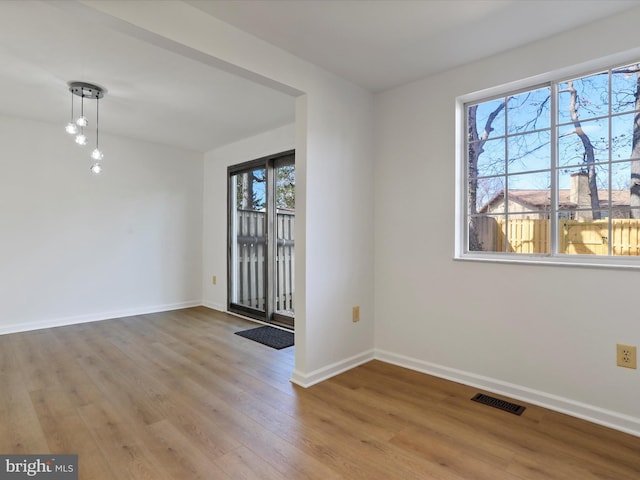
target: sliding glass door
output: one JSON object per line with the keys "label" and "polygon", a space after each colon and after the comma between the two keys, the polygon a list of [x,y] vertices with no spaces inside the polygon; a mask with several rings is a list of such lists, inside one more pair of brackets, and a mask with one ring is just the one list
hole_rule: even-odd
{"label": "sliding glass door", "polygon": [[234,166],[229,167],[229,243],[228,247],[229,291],[229,310],[268,322],[292,328],[294,324],[295,218],[295,160],[294,151],[281,154]]}
{"label": "sliding glass door", "polygon": [[231,303],[255,315],[263,315],[266,310],[266,215],[265,211],[266,203],[266,168],[254,168],[247,171],[243,171],[230,176],[230,189],[232,193],[232,206],[230,214],[231,220],[230,225],[233,239],[231,243],[232,273],[230,285],[232,286],[230,294]]}

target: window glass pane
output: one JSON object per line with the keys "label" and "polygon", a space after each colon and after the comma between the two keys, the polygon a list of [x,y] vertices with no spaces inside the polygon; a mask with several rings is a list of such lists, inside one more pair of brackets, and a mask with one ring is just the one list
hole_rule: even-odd
{"label": "window glass pane", "polygon": [[[591,187],[589,179],[589,173],[587,169],[564,169],[558,172],[558,205],[560,211],[573,212],[569,215],[564,213],[564,218],[579,219],[589,219],[598,218],[600,210],[609,207],[609,199],[608,186],[609,182],[608,165],[599,165],[594,165],[595,181],[595,188]],[[596,196],[597,200],[591,201]]]}
{"label": "window glass pane", "polygon": [[[512,175],[508,177],[507,201],[506,205],[509,215],[509,219],[527,219],[536,220],[549,218],[548,213],[550,209],[551,195],[550,186],[550,174],[548,171],[531,174]],[[502,208],[504,208],[504,199],[502,199]]]}
{"label": "window glass pane", "polygon": [[275,297],[274,310],[278,313],[293,316],[295,311],[294,299],[295,295],[295,181],[295,164],[280,164],[275,167],[275,205],[276,209],[275,228],[276,232],[275,259]]}
{"label": "window glass pane", "polygon": [[253,170],[242,173],[236,174],[236,194],[237,208],[242,210],[259,211],[264,211],[266,199],[265,189],[266,183],[266,169],[258,168]]}
{"label": "window glass pane", "polygon": [[521,133],[541,129],[548,129],[550,125],[550,89],[546,87],[540,89],[524,92],[520,94],[509,97],[507,118],[509,134]]}
{"label": "window glass pane", "polygon": [[505,243],[505,219],[504,215],[493,215],[489,216],[474,216],[469,219],[469,240],[468,251],[500,252],[504,252],[506,248]]}
{"label": "window glass pane", "polygon": [[[601,219],[585,218],[568,219],[564,218],[558,218],[558,251],[560,254],[585,255],[608,255],[609,250],[608,229],[609,221],[606,217],[607,211],[593,212],[597,216],[603,217]],[[588,211],[588,217],[592,216],[592,211]],[[575,215],[580,216],[581,212],[577,211]]]}
{"label": "window glass pane", "polygon": [[[477,165],[477,176],[484,176],[503,175],[505,172],[505,137],[486,141],[483,146],[481,151],[478,156]],[[477,149],[479,144],[472,144],[470,147]]]}
{"label": "window glass pane", "polygon": [[550,174],[549,171],[525,174],[512,175],[508,177],[508,187],[510,191],[521,190],[537,190],[544,191],[548,193],[550,189]]}
{"label": "window glass pane", "polygon": [[640,142],[636,148],[636,152],[633,152],[633,136],[634,128],[638,128],[635,123],[636,119],[636,114],[626,114],[612,117],[612,139],[611,143],[612,151],[612,160],[635,158],[640,158]]}
{"label": "window glass pane", "polygon": [[638,90],[638,81],[639,79],[638,72],[640,64],[634,64],[618,68],[612,70],[612,112],[617,113],[631,111],[638,108],[636,105],[636,93]]}
{"label": "window glass pane", "polygon": [[550,169],[550,134],[549,130],[545,130],[537,132],[509,137],[508,150],[508,173],[517,173],[529,171]]}
{"label": "window glass pane", "polygon": [[[478,134],[478,138],[483,138],[483,134],[488,125],[489,129],[486,139],[505,135],[505,122],[504,99],[500,98],[492,101],[482,103],[477,105],[477,109],[475,113],[475,127]],[[473,106],[468,109],[469,114],[474,107]],[[469,120],[472,121],[472,116],[469,115]]]}
{"label": "window glass pane", "polygon": [[616,256],[632,256],[636,257],[640,256],[640,209],[618,209],[611,212],[615,214],[611,221],[611,238],[612,254]]}
{"label": "window glass pane", "polygon": [[591,161],[600,162],[609,160],[609,146],[608,119],[601,119],[585,122],[581,122],[579,129],[572,125],[566,125],[558,128],[558,165],[562,166],[577,165]]}
{"label": "window glass pane", "polygon": [[608,83],[609,80],[607,71],[593,75],[560,83],[558,87],[558,118],[560,123],[571,122],[575,118],[582,120],[601,116],[608,115],[608,94],[609,90]]}
{"label": "window glass pane", "polygon": [[634,165],[640,173],[640,161],[636,161],[634,162],[622,162],[612,163],[611,168],[611,183],[613,202],[613,206],[619,206],[621,205],[629,207],[630,203],[630,193],[631,171],[632,165]]}
{"label": "window glass pane", "polygon": [[275,196],[276,208],[279,209],[294,211],[295,209],[295,165],[285,165],[275,168],[275,177],[276,183]]}
{"label": "window glass pane", "polygon": [[640,179],[640,160],[635,161],[614,163],[611,166],[611,202],[612,218],[628,218],[630,214],[634,218],[640,218],[635,216],[637,211],[636,208],[640,207],[640,188],[631,188],[635,183],[635,179]]}
{"label": "window glass pane", "polygon": [[235,194],[231,200],[230,222],[231,236],[231,259],[230,266],[232,287],[230,293],[230,299],[232,303],[264,313],[266,306],[266,285],[265,281],[266,269],[265,257],[266,253],[266,168],[257,168],[252,170],[238,173],[230,176],[230,188]]}
{"label": "window glass pane", "polygon": [[550,252],[549,231],[550,221],[547,215],[509,215],[507,223],[508,251],[512,253],[535,254],[547,254]]}
{"label": "window glass pane", "polygon": [[475,180],[470,180],[470,193],[475,182],[476,194],[475,210],[468,213],[488,213],[503,212],[502,206],[503,206],[502,200],[505,187],[505,177],[491,177],[489,178],[482,178]]}

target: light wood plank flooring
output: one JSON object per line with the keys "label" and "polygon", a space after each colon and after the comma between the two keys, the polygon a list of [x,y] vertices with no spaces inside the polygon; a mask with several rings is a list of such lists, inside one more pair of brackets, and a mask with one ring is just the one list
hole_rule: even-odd
{"label": "light wood plank flooring", "polygon": [[233,334],[255,324],[201,307],[171,312],[0,336],[0,453],[79,453],[81,480],[174,479],[186,480],[205,479],[385,479],[496,480],[500,479],[635,480],[640,479],[640,439],[530,405],[520,417],[469,401],[477,390],[375,361],[305,390],[288,382],[293,368],[293,348],[277,351]]}

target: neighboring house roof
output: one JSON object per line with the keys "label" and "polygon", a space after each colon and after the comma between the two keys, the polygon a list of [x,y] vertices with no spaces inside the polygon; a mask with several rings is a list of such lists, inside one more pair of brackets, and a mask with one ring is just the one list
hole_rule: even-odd
{"label": "neighboring house roof", "polygon": [[[517,202],[523,205],[531,206],[531,210],[548,210],[550,206],[550,190],[509,190],[509,200]],[[612,190],[612,207],[626,207],[630,206],[630,190]],[[576,204],[570,201],[570,189],[563,189],[559,191],[559,204],[561,208],[576,208]],[[505,191],[501,190],[480,209],[478,213],[487,213],[491,207],[503,201]],[[609,208],[607,190],[599,190],[598,195],[601,208]]]}

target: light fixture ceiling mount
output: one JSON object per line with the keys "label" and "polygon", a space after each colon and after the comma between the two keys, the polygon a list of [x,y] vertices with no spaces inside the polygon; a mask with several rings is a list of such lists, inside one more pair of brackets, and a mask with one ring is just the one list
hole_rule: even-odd
{"label": "light fixture ceiling mount", "polygon": [[99,86],[90,83],[74,81],[68,83],[69,89],[73,94],[84,98],[91,99],[99,99],[104,97],[106,90]]}

